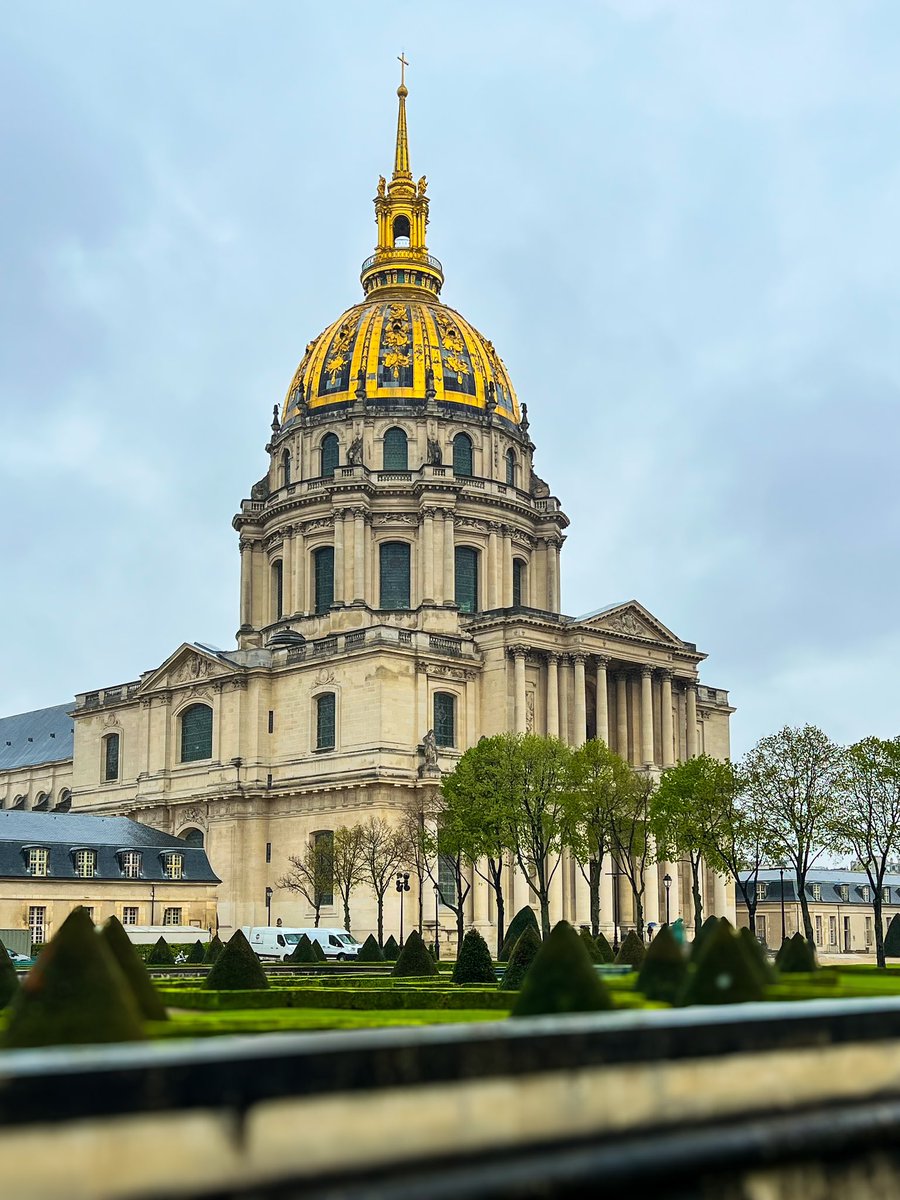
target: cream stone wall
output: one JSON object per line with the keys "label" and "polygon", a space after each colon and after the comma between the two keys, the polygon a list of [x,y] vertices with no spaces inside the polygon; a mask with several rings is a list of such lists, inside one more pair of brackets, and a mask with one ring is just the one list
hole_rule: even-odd
{"label": "cream stone wall", "polygon": [[72,784],[73,765],[71,758],[57,761],[0,771],[0,808],[9,809],[17,806],[31,811],[42,797],[47,797],[47,808],[51,810],[58,804],[65,803]]}

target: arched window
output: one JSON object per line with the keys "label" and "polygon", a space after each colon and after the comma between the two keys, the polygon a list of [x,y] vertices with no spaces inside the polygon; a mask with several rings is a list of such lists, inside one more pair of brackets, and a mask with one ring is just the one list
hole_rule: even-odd
{"label": "arched window", "polygon": [[104,781],[111,781],[119,778],[119,763],[120,735],[116,733],[110,733],[104,739],[104,753],[103,757],[104,767]]}
{"label": "arched window", "polygon": [[320,615],[328,612],[334,601],[334,546],[322,546],[313,552],[315,589],[315,614]]}
{"label": "arched window", "polygon": [[478,551],[469,547],[455,547],[455,601],[462,613],[473,613],[478,611],[478,573]]}
{"label": "arched window", "polygon": [[410,244],[410,236],[411,232],[409,219],[404,215],[399,215],[394,219],[392,228],[395,247],[408,247]]}
{"label": "arched window", "polygon": [[525,595],[526,564],[522,559],[516,558],[513,561],[512,590],[512,602],[514,606],[519,606],[525,603],[524,599]]}
{"label": "arched window", "polygon": [[517,458],[514,450],[511,447],[507,452],[505,457],[506,469],[506,484],[512,486],[516,486],[517,480]]}
{"label": "arched window", "polygon": [[456,864],[452,855],[440,854],[438,860],[438,887],[441,903],[450,906],[455,906],[457,902],[457,887]]}
{"label": "arched window", "polygon": [[204,704],[195,704],[186,709],[181,716],[181,745],[180,762],[189,762],[212,758],[212,709]]}
{"label": "arched window", "polygon": [[455,747],[455,710],[456,698],[452,693],[436,692],[433,699],[433,725],[436,742],[438,746],[447,747]]}
{"label": "arched window", "polygon": [[40,792],[37,797],[33,806],[33,811],[49,811],[50,796],[44,792]]}
{"label": "arched window", "polygon": [[473,458],[471,437],[464,433],[459,433],[454,437],[452,445],[453,457],[453,470],[455,476],[473,476]]}
{"label": "arched window", "polygon": [[336,434],[330,433],[323,438],[321,445],[321,468],[320,473],[322,477],[332,477],[339,464],[339,442]]}
{"label": "arched window", "polygon": [[383,446],[383,470],[408,470],[408,439],[404,430],[397,427],[392,427],[385,432]]}
{"label": "arched window", "polygon": [[336,742],[336,693],[323,693],[316,698],[316,750],[334,750]]}
{"label": "arched window", "polygon": [[200,848],[204,847],[204,835],[201,829],[195,828],[191,828],[185,830],[179,835],[184,842],[191,847]]}
{"label": "arched window", "polygon": [[288,486],[291,482],[291,455],[290,450],[286,448],[281,455],[281,482],[282,486]]}
{"label": "arched window", "polygon": [[385,609],[408,609],[410,605],[410,545],[405,542],[387,542],[381,544],[379,548],[380,574],[380,608]]}
{"label": "arched window", "polygon": [[279,559],[273,562],[271,570],[272,598],[272,606],[273,620],[277,620],[281,618],[283,614],[283,561]]}
{"label": "arched window", "polygon": [[60,793],[58,801],[55,807],[54,811],[65,812],[70,811],[72,802],[71,791],[65,787]]}

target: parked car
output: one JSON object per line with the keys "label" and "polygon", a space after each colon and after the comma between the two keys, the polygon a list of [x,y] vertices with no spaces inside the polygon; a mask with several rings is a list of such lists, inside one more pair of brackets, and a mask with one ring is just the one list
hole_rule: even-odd
{"label": "parked car", "polygon": [[7,948],[8,955],[14,966],[21,967],[29,967],[33,965],[35,959]]}
{"label": "parked car", "polygon": [[347,930],[334,928],[287,928],[279,927],[242,927],[242,931],[259,958],[286,961],[304,934],[312,941],[318,941],[328,959],[342,961],[356,958],[361,945]]}

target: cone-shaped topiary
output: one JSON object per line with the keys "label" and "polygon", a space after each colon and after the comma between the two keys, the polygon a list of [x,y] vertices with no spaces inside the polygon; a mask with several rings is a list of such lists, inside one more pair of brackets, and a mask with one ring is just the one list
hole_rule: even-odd
{"label": "cone-shaped topiary", "polygon": [[521,988],[524,978],[541,948],[542,942],[537,929],[528,924],[512,951],[499,986],[500,990],[517,990]]}
{"label": "cone-shaped topiary", "polygon": [[316,964],[319,960],[316,954],[312,943],[308,936],[304,932],[299,939],[294,949],[286,961],[290,963],[309,964]]}
{"label": "cone-shaped topiary", "polygon": [[684,985],[688,970],[687,960],[683,948],[668,925],[662,925],[648,947],[636,984],[637,989],[648,999],[674,1004]]}
{"label": "cone-shaped topiary", "polygon": [[269,987],[269,982],[261,963],[242,931],[238,928],[229,940],[205,979],[204,986],[209,989],[223,990],[265,989]]}
{"label": "cone-shaped topiary", "polygon": [[207,964],[213,964],[222,952],[225,947],[216,933],[207,945],[205,949],[203,961]]}
{"label": "cone-shaped topiary", "polygon": [[326,961],[327,957],[321,944],[317,939],[314,938],[310,939],[314,955],[317,962],[322,962]]}
{"label": "cone-shaped topiary", "polygon": [[202,964],[205,960],[205,945],[198,939],[191,948],[188,954],[187,962],[190,964]]}
{"label": "cone-shaped topiary", "polygon": [[383,954],[386,961],[394,962],[398,959],[400,952],[400,947],[393,935],[390,935],[383,945]]}
{"label": "cone-shaped topiary", "polygon": [[708,936],[686,981],[678,1000],[681,1005],[738,1003],[762,999],[765,987],[758,976],[758,965],[751,959],[751,953],[727,920],[722,919]]}
{"label": "cone-shaped topiary", "polygon": [[816,971],[818,967],[814,947],[798,932],[791,937],[782,948],[779,954],[780,960],[776,963],[778,971],[783,974],[790,973],[810,973]]}
{"label": "cone-shaped topiary", "polygon": [[885,957],[900,958],[900,914],[895,914],[888,926],[885,937],[884,944]]}
{"label": "cone-shaped topiary", "polygon": [[700,928],[696,933],[690,947],[689,959],[695,964],[706,941],[718,927],[719,918],[711,915],[702,924]]}
{"label": "cone-shaped topiary", "polygon": [[738,936],[744,944],[749,958],[755,965],[759,979],[764,986],[774,981],[776,977],[772,966],[769,962],[765,949],[748,927],[741,927],[738,932]]}
{"label": "cone-shaped topiary", "polygon": [[11,1048],[66,1044],[84,1044],[141,1040],[144,1036],[139,1010],[132,991],[104,940],[97,935],[92,920],[83,908],[77,908],[67,917],[24,981],[19,994],[11,1006],[5,1045]]}
{"label": "cone-shaped topiary", "polygon": [[406,940],[404,946],[394,964],[391,974],[395,977],[425,977],[438,975],[438,967],[432,955],[425,945],[417,930],[413,930]]}
{"label": "cone-shaped topiary", "polygon": [[115,916],[111,916],[101,930],[99,936],[105,943],[128,983],[143,1019],[160,1021],[167,1019],[167,1010],[152,981],[144,964],[122,925]]}
{"label": "cone-shaped topiary", "polygon": [[474,929],[469,929],[465,935],[452,974],[453,982],[457,984],[496,983],[496,974],[486,942],[480,933]]}
{"label": "cone-shaped topiary", "polygon": [[604,962],[602,952],[596,941],[591,934],[588,926],[580,926],[579,935],[584,943],[589,956],[592,962],[596,964]]}
{"label": "cone-shaped topiary", "polygon": [[11,1003],[18,993],[20,987],[17,973],[4,944],[0,940],[0,1009]]}
{"label": "cone-shaped topiary", "polygon": [[613,950],[606,937],[602,932],[598,932],[598,936],[594,939],[601,957],[599,961],[602,963],[613,963],[615,956]]}
{"label": "cone-shaped topiary", "polygon": [[789,946],[791,940],[789,937],[785,937],[776,953],[774,964],[776,970],[780,969],[780,965]]}
{"label": "cone-shaped topiary", "polygon": [[528,906],[524,906],[514,916],[507,928],[498,956],[499,961],[504,962],[508,960],[513,949],[522,933],[527,926],[531,926],[540,934],[540,929],[534,910]]}
{"label": "cone-shaped topiary", "polygon": [[175,959],[174,954],[163,936],[160,936],[147,957],[147,964],[161,966],[174,965]]}
{"label": "cone-shaped topiary", "polygon": [[598,1011],[612,1008],[612,1003],[608,990],[598,974],[579,936],[568,922],[560,921],[543,943],[525,977],[512,1009],[512,1015],[516,1017],[545,1014]]}
{"label": "cone-shaped topiary", "polygon": [[634,930],[630,930],[623,939],[615,959],[616,964],[627,964],[637,970],[642,966],[646,953],[646,947]]}
{"label": "cone-shaped topiary", "polygon": [[358,962],[385,962],[384,954],[374,935],[370,934],[366,939],[359,951],[356,960]]}

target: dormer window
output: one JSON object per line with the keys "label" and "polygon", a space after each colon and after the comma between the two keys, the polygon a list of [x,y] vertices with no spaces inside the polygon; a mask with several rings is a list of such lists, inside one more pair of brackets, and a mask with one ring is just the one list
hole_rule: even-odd
{"label": "dormer window", "polygon": [[37,877],[46,877],[48,874],[48,865],[49,853],[47,847],[32,847],[27,852],[27,868],[30,875]]}
{"label": "dormer window", "polygon": [[175,880],[181,880],[183,877],[183,855],[179,853],[171,853],[163,855],[163,874],[166,879]]}
{"label": "dormer window", "polygon": [[871,901],[871,890],[868,885],[864,885],[860,888],[860,892],[862,900],[867,903]]}
{"label": "dormer window", "polygon": [[142,857],[141,852],[137,851],[124,851],[120,853],[120,864],[123,877],[131,879],[137,879],[141,877]]}
{"label": "dormer window", "polygon": [[768,887],[767,882],[757,881],[756,886],[756,901],[766,900]]}
{"label": "dormer window", "polygon": [[891,903],[891,891],[889,886],[882,887],[882,899],[883,903]]}
{"label": "dormer window", "polygon": [[74,851],[74,867],[76,876],[80,878],[94,878],[96,871],[96,851],[92,849],[82,849]]}
{"label": "dormer window", "polygon": [[842,901],[849,901],[849,885],[845,884],[840,884],[837,889],[839,896]]}
{"label": "dormer window", "polygon": [[822,885],[819,883],[815,883],[811,885],[811,893],[813,901],[821,901],[822,897]]}

